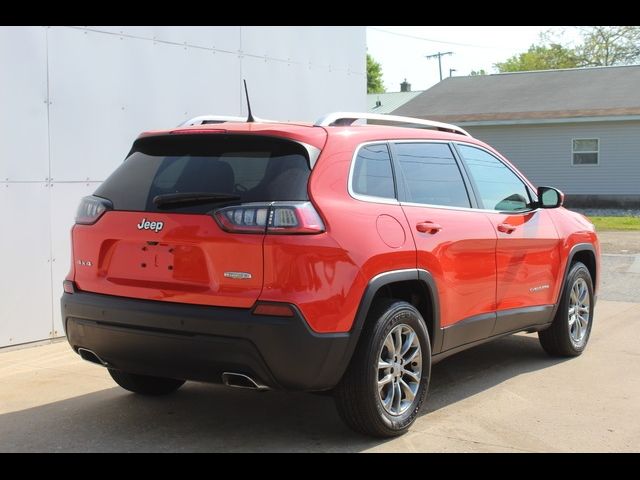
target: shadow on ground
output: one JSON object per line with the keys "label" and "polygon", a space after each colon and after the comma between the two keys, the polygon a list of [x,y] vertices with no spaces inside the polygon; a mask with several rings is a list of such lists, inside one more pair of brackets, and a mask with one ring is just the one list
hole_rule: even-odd
{"label": "shadow on ground", "polygon": [[[332,397],[311,394],[259,393],[197,383],[187,383],[179,392],[165,398],[145,398],[130,394],[117,387],[21,411],[0,415],[0,451],[360,451],[382,444],[386,441],[366,438],[353,433],[343,425],[335,411]],[[430,394],[422,414],[437,410],[493,387],[515,376],[552,366],[559,361],[548,358],[539,345],[536,336],[519,335],[502,339],[454,356],[433,367]]]}

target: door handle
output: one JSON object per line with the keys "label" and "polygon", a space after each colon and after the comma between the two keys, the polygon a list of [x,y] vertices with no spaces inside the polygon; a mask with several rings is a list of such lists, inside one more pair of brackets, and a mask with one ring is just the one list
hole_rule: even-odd
{"label": "door handle", "polygon": [[516,227],[508,224],[502,223],[497,226],[498,231],[505,233],[510,234],[516,229]]}
{"label": "door handle", "polygon": [[428,221],[424,221],[426,222],[420,222],[416,224],[416,228],[417,232],[434,234],[440,231],[443,227],[441,225]]}

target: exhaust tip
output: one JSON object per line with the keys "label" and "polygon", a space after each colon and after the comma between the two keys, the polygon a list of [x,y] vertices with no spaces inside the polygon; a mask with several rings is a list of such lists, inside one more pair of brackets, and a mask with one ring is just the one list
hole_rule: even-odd
{"label": "exhaust tip", "polygon": [[237,388],[241,388],[264,391],[270,389],[269,387],[263,384],[244,374],[232,372],[225,372],[221,374],[224,385],[231,387]]}
{"label": "exhaust tip", "polygon": [[106,367],[110,366],[106,361],[102,360],[96,353],[91,350],[81,347],[77,349],[77,352],[82,359],[90,362],[96,364]]}

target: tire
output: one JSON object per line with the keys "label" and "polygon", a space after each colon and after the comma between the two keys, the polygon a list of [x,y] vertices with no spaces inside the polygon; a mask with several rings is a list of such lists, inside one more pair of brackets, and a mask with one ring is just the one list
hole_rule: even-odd
{"label": "tire", "polygon": [[[385,299],[375,303],[371,309],[349,367],[334,392],[334,398],[339,415],[347,425],[357,432],[376,437],[393,437],[405,433],[415,420],[426,397],[428,388],[431,368],[431,351],[428,330],[422,317],[417,309],[407,302]],[[388,345],[395,347],[398,343],[402,344],[397,363],[393,364],[396,348],[392,352]],[[379,370],[379,359],[391,359],[385,365],[391,366]],[[381,378],[387,381],[379,392],[378,382]],[[393,341],[399,328],[401,342]],[[411,332],[415,334],[414,340],[409,346],[407,341],[411,336]],[[415,397],[410,402],[407,387]],[[419,356],[411,357],[420,346]],[[396,393],[400,392],[400,400],[396,401]],[[401,360],[404,367],[397,369]],[[392,344],[386,343],[391,338]]]}
{"label": "tire", "polygon": [[185,381],[181,380],[158,377],[134,374],[125,372],[120,370],[108,369],[109,372],[114,381],[121,387],[132,392],[143,395],[153,396],[157,396],[169,394],[175,391],[183,385]]}
{"label": "tire", "polygon": [[[540,342],[544,350],[551,356],[568,357],[574,357],[580,355],[586,348],[590,335],[593,323],[594,300],[592,279],[589,271],[583,263],[575,262],[571,267],[563,288],[562,297],[554,319],[550,327],[538,333]],[[575,310],[576,296],[582,296],[581,292],[585,292],[577,311],[581,313],[579,318],[571,314]],[[582,302],[588,302],[588,306]],[[584,316],[588,311],[588,317]]]}

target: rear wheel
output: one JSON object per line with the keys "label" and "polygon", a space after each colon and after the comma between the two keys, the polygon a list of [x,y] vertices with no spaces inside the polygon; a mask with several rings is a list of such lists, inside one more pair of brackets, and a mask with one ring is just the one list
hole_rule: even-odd
{"label": "rear wheel", "polygon": [[111,376],[118,385],[125,389],[138,394],[154,396],[165,395],[174,392],[186,382],[181,380],[158,377],[134,374],[114,369],[108,369]]}
{"label": "rear wheel", "polygon": [[539,332],[539,339],[542,346],[547,353],[553,356],[579,356],[584,350],[588,342],[593,322],[593,313],[594,303],[592,279],[589,271],[583,263],[577,262],[572,265],[565,284],[560,305],[552,324],[548,329]]}
{"label": "rear wheel", "polygon": [[416,418],[427,393],[431,364],[431,352],[428,331],[421,315],[416,308],[407,302],[384,299],[373,306],[348,370],[335,391],[336,406],[341,417],[352,429],[365,434],[380,437],[392,437],[406,432]]}

